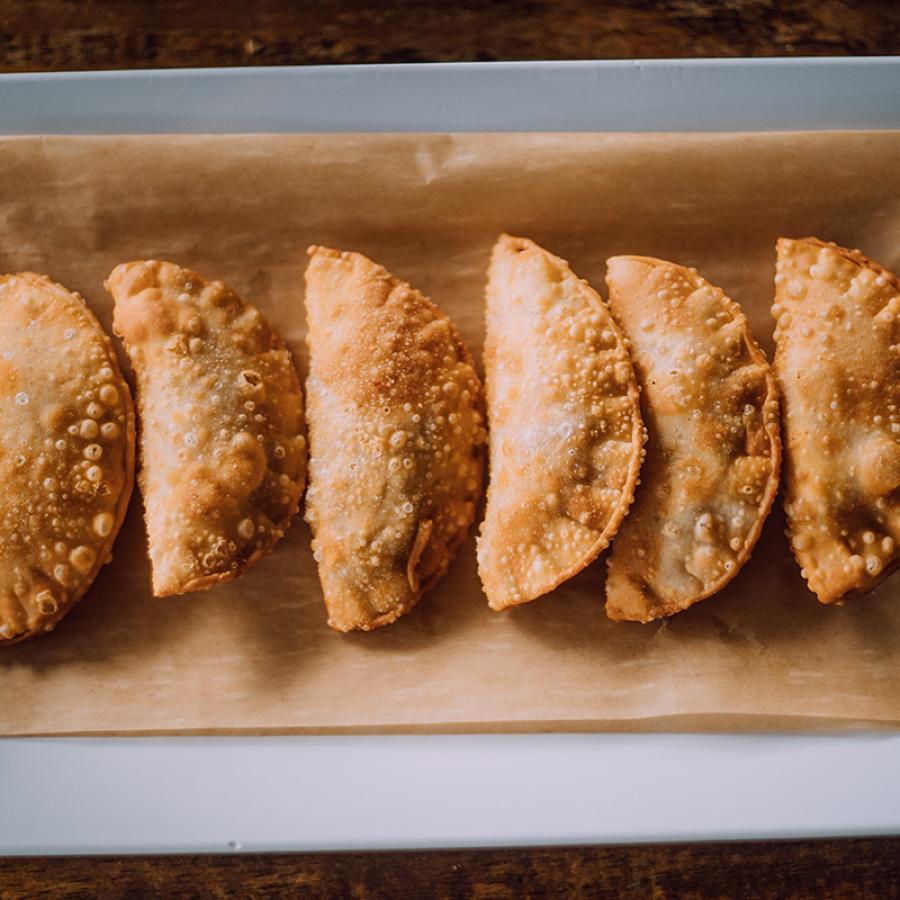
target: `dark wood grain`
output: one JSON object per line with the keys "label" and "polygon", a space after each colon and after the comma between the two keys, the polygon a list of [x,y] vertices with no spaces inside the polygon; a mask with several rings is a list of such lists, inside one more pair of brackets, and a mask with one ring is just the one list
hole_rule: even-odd
{"label": "dark wood grain", "polygon": [[[651,57],[900,54],[900,4],[894,0],[850,2],[834,0],[682,0],[607,2],[514,0],[437,2],[419,0],[278,2],[274,0],[150,0],[128,3],[117,0],[0,0],[0,71],[484,60]],[[481,897],[485,898],[570,897],[892,897],[900,896],[900,838],[861,840],[370,854],[21,859],[0,861],[0,897],[262,897],[285,895],[330,898]]]}
{"label": "dark wood grain", "polygon": [[869,897],[886,899],[897,898],[900,881],[900,837],[896,839],[611,847],[347,854],[147,857],[87,859],[25,859],[0,861],[0,898],[76,898],[175,897],[258,898],[280,895],[367,900],[399,900],[403,898],[538,898],[564,896],[576,900],[601,896],[669,898],[721,897],[808,898]]}
{"label": "dark wood grain", "polygon": [[178,0],[128,3],[117,0],[0,0],[0,71],[293,64],[650,57],[888,54],[900,52],[900,4],[892,0],[801,0],[631,0],[627,2],[586,2],[582,0],[457,0],[451,3],[420,0],[362,0],[287,2],[276,0]]}

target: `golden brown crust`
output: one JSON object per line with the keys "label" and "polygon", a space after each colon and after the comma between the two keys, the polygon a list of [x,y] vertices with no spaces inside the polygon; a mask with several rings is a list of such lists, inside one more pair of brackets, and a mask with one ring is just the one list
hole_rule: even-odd
{"label": "golden brown crust", "polygon": [[610,543],[632,501],[646,435],[640,413],[638,386],[622,334],[597,292],[573,273],[566,262],[526,239],[502,235],[494,247],[487,289],[485,364],[490,438],[490,479],[485,517],[478,543],[479,572],[491,607],[500,610],[532,600],[559,585],[589,564]]}
{"label": "golden brown crust", "polygon": [[781,238],[777,245],[776,297],[772,312],[776,320],[775,370],[783,391],[786,450],[785,507],[788,519],[787,534],[805,580],[823,603],[841,602],[844,597],[870,590],[900,563],[900,285],[897,277],[858,252],[811,238],[796,240]]}
{"label": "golden brown crust", "polygon": [[114,269],[106,284],[115,301],[114,326],[123,338],[136,375],[138,412],[141,420],[141,466],[139,477],[144,503],[155,595],[164,596],[199,590],[234,579],[270,552],[296,512],[305,482],[306,459],[301,388],[288,349],[257,309],[219,282],[212,282],[172,263],[149,260],[122,264]]}
{"label": "golden brown crust", "polygon": [[738,305],[692,270],[653,258],[627,256],[608,259],[609,306],[631,342],[632,357],[643,391],[643,409],[650,436],[634,507],[621,528],[610,555],[607,585],[607,613],[612,619],[645,622],[678,612],[718,591],[733,578],[750,555],[777,492],[781,452],[778,418],[778,396],[774,376]]}
{"label": "golden brown crust", "polygon": [[0,478],[3,488],[0,497],[0,647],[51,630],[85,593],[103,565],[111,559],[110,550],[123,520],[133,486],[135,429],[132,401],[110,341],[80,296],[40,275],[25,273],[0,277]]}
{"label": "golden brown crust", "polygon": [[306,302],[309,324],[310,369],[307,390],[311,459],[306,514],[314,535],[314,549],[331,627],[341,631],[368,630],[387,624],[406,613],[443,574],[472,522],[481,489],[484,441],[482,391],[470,354],[449,318],[427,298],[360,254],[312,247],[306,275]]}

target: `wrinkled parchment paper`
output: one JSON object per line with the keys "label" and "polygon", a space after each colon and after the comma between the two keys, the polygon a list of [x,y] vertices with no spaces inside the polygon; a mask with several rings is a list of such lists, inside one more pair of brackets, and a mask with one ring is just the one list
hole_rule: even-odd
{"label": "wrinkled parchment paper", "polygon": [[[471,539],[445,579],[408,617],[377,633],[340,635],[327,629],[306,526],[299,517],[275,552],[238,582],[182,598],[153,600],[137,494],[110,563],[82,603],[48,636],[0,651],[0,734],[202,732],[823,728],[900,723],[900,575],[843,607],[823,608],[806,589],[786,546],[779,503],[749,564],[725,591],[666,622],[648,625],[611,623],[602,611],[603,560],[544,599],[502,615],[489,611],[478,584]],[[900,134],[669,135],[261,136],[0,139],[0,270],[44,272],[83,295],[108,328],[112,312],[101,282],[117,262],[146,257],[167,258],[228,282],[263,309],[285,337],[305,375],[302,279],[307,244],[315,242],[364,252],[428,294],[449,312],[478,357],[483,340],[483,283],[490,247],[501,229],[534,238],[565,259],[604,294],[604,260],[615,253],[651,254],[692,265],[745,307],[758,340],[771,352],[771,303],[775,238],[811,234],[859,249],[895,270],[900,268]]]}

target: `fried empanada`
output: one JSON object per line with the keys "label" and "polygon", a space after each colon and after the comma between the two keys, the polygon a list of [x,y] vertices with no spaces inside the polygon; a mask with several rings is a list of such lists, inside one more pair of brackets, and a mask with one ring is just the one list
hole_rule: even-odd
{"label": "fried empanada", "polygon": [[567,263],[529,240],[502,235],[494,247],[487,286],[486,388],[490,437],[490,476],[485,517],[478,543],[479,572],[491,607],[497,610],[524,603],[550,591],[594,560],[615,534],[632,501],[645,438],[635,374],[622,335],[597,292],[572,272]]}
{"label": "fried empanada", "polygon": [[133,486],[135,426],[131,397],[107,335],[81,298],[41,275],[24,273],[0,277],[0,551],[0,647],[52,629],[88,589],[102,565],[111,560],[110,550],[121,525]]}
{"label": "fried empanada", "polygon": [[259,311],[222,284],[170,263],[150,260],[123,264],[114,269],[106,284],[115,301],[114,325],[123,340],[136,375],[136,395],[140,426],[141,464],[138,478],[144,502],[154,592],[158,597],[200,590],[236,578],[270,552],[296,512],[305,482],[306,456],[300,383],[287,348]]}
{"label": "fried empanada", "polygon": [[848,594],[868,591],[900,562],[900,282],[897,277],[859,253],[814,239],[792,240],[778,240],[775,303],[771,311],[776,320],[775,370],[784,397],[785,465],[785,505],[788,521],[787,533],[804,578],[823,604],[838,602]]}
{"label": "fried empanada", "polygon": [[455,551],[468,532],[481,491],[484,441],[481,387],[470,354],[449,318],[427,298],[360,254],[312,247],[306,275],[306,303],[309,325],[310,368],[307,391],[310,444],[310,482],[306,505],[330,625],[338,631],[369,630],[389,623],[410,610],[418,600],[445,572]]}
{"label": "fried empanada", "polygon": [[752,551],[777,491],[781,453],[776,382],[768,362],[753,338],[740,307],[691,269],[647,257],[623,256],[607,260],[611,310],[631,342],[632,357],[642,390],[642,406],[650,437],[634,506],[615,540],[609,561],[606,610],[611,619],[646,622],[675,613],[717,592],[735,576]]}

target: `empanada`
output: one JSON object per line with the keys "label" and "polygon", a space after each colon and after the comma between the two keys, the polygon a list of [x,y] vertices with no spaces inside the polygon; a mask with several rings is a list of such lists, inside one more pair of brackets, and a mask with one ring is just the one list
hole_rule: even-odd
{"label": "empanada", "polygon": [[306,275],[306,303],[309,326],[310,369],[307,388],[310,447],[310,484],[305,505],[330,625],[340,631],[369,630],[389,623],[404,615],[442,575],[472,522],[481,489],[485,435],[482,412],[482,390],[470,354],[449,318],[423,295],[360,254],[312,247]]}
{"label": "empanada", "polygon": [[110,560],[110,550],[122,522],[134,484],[134,416],[130,392],[122,377],[110,340],[80,297],[40,275],[25,273],[0,277],[0,550],[0,645],[12,643],[51,629],[86,592],[102,565]]}
{"label": "empanada", "polygon": [[900,280],[858,252],[810,238],[778,241],[775,303],[771,311],[777,322],[775,368],[784,398],[785,464],[785,504],[790,542],[805,579],[822,603],[839,602],[846,594],[869,590],[898,564],[900,535]]}
{"label": "empanada", "polygon": [[479,572],[491,607],[498,611],[545,594],[586,566],[607,546],[631,504],[641,462],[645,431],[640,413],[638,387],[623,336],[597,292],[572,272],[567,263],[529,240],[502,235],[494,247],[487,286],[487,331],[485,356],[490,456],[490,476],[485,517],[478,543]]}
{"label": "empanada", "polygon": [[140,424],[141,464],[138,478],[144,501],[154,593],[158,596],[187,593],[234,579],[271,551],[298,508],[305,481],[306,448],[299,381],[287,348],[258,310],[222,284],[170,263],[150,260],[123,264],[114,269],[106,284],[115,301],[114,326],[123,339],[136,376],[136,397]]}
{"label": "empanada", "polygon": [[631,342],[632,357],[642,390],[642,407],[650,437],[634,505],[612,546],[607,583],[607,612],[611,619],[646,622],[675,613],[715,593],[735,576],[752,551],[777,490],[781,455],[776,381],[764,355],[754,341],[741,308],[691,269],[647,257],[623,256],[607,260],[611,310]]}

